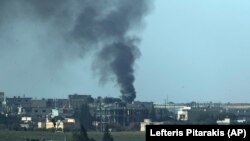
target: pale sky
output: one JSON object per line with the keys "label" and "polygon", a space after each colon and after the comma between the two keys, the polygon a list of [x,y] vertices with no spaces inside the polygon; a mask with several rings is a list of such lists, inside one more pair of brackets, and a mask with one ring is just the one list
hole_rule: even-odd
{"label": "pale sky", "polygon": [[139,67],[137,73],[138,75],[136,83],[138,90],[139,98],[148,100],[161,101],[168,96],[169,100],[181,102],[186,101],[192,101],[237,102],[249,102],[250,98],[250,39],[249,41],[250,33],[250,1],[244,0],[239,1],[229,0],[187,0],[156,0],[154,10],[151,15],[147,17],[147,26],[143,35],[143,41],[141,45],[142,57],[138,63]]}
{"label": "pale sky", "polygon": [[[136,100],[145,101],[153,101],[157,103],[163,103],[165,99],[175,102],[188,102],[192,101],[203,102],[250,102],[250,66],[248,65],[250,61],[250,1],[246,0],[235,1],[231,0],[155,0],[153,8],[144,19],[144,29],[140,29],[137,34],[141,37],[141,42],[139,46],[141,53],[141,57],[136,61],[135,68],[135,87],[137,92],[137,96]],[[22,22],[18,22],[18,25],[23,24],[21,28],[15,24],[9,24],[0,28],[0,31],[8,33],[0,36],[1,49],[0,54],[0,91],[4,91],[8,97],[25,95],[27,96],[41,98],[66,98],[68,94],[76,93],[83,94],[90,94],[94,97],[101,96],[107,96],[120,97],[119,87],[114,82],[110,82],[104,85],[99,85],[98,78],[91,70],[91,62],[93,53],[83,58],[65,57],[72,58],[65,61],[60,61],[64,56],[49,55],[52,61],[48,61],[44,58],[40,56],[42,50],[36,49],[32,49],[30,53],[26,51],[32,46],[41,45],[41,43],[37,43],[36,39],[46,35],[43,28],[31,27],[32,31],[29,30],[29,26]],[[10,51],[4,46],[9,39],[8,45],[15,46],[16,51]],[[15,33],[14,36],[22,36],[22,38],[16,42],[12,41],[13,35],[11,32]],[[25,51],[17,46],[21,44],[27,48]],[[50,42],[56,46],[62,42]],[[39,36],[34,36],[34,31],[39,32]],[[44,52],[51,52],[48,47]],[[34,38],[33,42],[29,40]]]}

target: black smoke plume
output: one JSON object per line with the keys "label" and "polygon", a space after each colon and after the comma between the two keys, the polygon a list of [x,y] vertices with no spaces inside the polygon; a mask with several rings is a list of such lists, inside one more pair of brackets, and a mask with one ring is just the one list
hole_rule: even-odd
{"label": "black smoke plume", "polygon": [[128,40],[130,41],[123,40],[121,41],[117,41],[113,43],[102,48],[98,55],[97,61],[98,63],[98,67],[97,67],[101,73],[103,77],[107,76],[110,72],[116,76],[116,80],[118,84],[120,87],[120,91],[122,94],[122,100],[126,102],[130,103],[134,100],[136,96],[136,92],[133,84],[135,79],[134,75],[134,71],[133,67],[135,60],[139,55],[139,51],[137,47],[135,45],[134,40]]}
{"label": "black smoke plume", "polygon": [[[14,0],[2,0],[0,3],[0,25],[6,25],[10,22],[14,22],[22,20],[26,23],[34,22],[34,27],[39,26],[43,26],[47,33],[46,36],[39,37],[41,38],[41,42],[47,42],[46,46],[41,44],[40,48],[45,48],[51,52],[52,48],[56,48],[56,53],[75,53],[75,56],[84,56],[89,51],[95,51],[97,55],[93,65],[94,70],[100,75],[100,81],[108,80],[111,78],[115,79],[120,88],[122,95],[122,99],[126,102],[132,102],[136,96],[136,92],[134,86],[134,82],[135,78],[134,73],[134,66],[135,60],[139,57],[140,53],[137,46],[138,38],[133,34],[135,29],[142,26],[142,20],[149,10],[150,4],[150,0]],[[48,43],[53,42],[60,42],[55,45],[63,45],[58,47],[54,47]]]}

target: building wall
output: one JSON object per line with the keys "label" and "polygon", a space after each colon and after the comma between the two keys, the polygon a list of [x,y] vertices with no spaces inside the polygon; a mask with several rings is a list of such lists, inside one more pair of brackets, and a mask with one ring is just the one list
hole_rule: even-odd
{"label": "building wall", "polygon": [[51,113],[52,109],[50,108],[32,108],[31,114],[34,119],[36,120],[40,120],[45,118],[46,116],[47,115]]}
{"label": "building wall", "polygon": [[75,95],[70,95],[68,96],[69,102],[73,109],[74,108],[75,109],[76,108],[80,108],[82,104],[88,102],[89,99],[92,98],[91,95],[83,95],[73,94]]}
{"label": "building wall", "polygon": [[134,105],[134,104],[122,106],[118,104],[111,104],[109,105],[105,105],[97,109],[96,118],[100,123],[119,124],[124,126],[128,126],[131,123],[138,123],[138,124],[147,116],[148,110],[145,108],[138,105]]}
{"label": "building wall", "polygon": [[14,97],[12,98],[6,98],[6,101],[7,105],[16,107],[21,106],[25,108],[30,108],[31,106],[31,102],[32,98],[26,98],[18,97]]}
{"label": "building wall", "polygon": [[45,108],[47,105],[47,101],[44,99],[40,100],[31,100],[31,107],[34,108],[40,108],[38,107],[42,108]]}

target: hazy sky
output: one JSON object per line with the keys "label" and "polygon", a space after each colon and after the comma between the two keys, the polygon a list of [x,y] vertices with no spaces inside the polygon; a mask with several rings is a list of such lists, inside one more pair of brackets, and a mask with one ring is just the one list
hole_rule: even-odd
{"label": "hazy sky", "polygon": [[[151,101],[162,103],[168,96],[169,101],[180,102],[185,102],[196,101],[207,102],[211,101],[218,102],[250,102],[250,39],[250,1],[246,0],[237,1],[233,0],[155,0],[153,8],[149,14],[144,20],[145,28],[137,31],[142,40],[139,46],[141,53],[141,57],[136,61],[135,68],[135,87],[137,92],[137,96],[136,100]],[[32,31],[28,31],[31,27],[24,22],[18,22],[19,27],[14,24],[5,25],[0,28],[0,32],[4,32],[7,34],[0,34],[0,91],[4,91],[7,96],[24,95],[40,98],[45,97],[54,97],[66,98],[68,94],[76,93],[85,94],[91,94],[95,97],[100,96],[109,96],[120,97],[119,88],[116,83],[110,82],[104,85],[99,84],[99,78],[91,71],[92,54],[82,58],[57,55],[40,56],[41,52],[51,52],[50,48],[43,50],[35,49],[31,49],[31,52],[27,52],[31,46],[41,45],[41,43],[36,43],[37,39],[48,35],[43,28],[32,27]],[[11,52],[4,46],[9,39],[8,47],[10,43],[16,50]],[[16,33],[14,35],[24,37],[15,42],[12,42],[13,36],[12,32]],[[51,40],[50,44],[60,45],[61,42],[54,42]],[[63,61],[57,58],[66,58],[71,58]],[[18,47],[21,43],[26,49]],[[47,61],[47,57],[51,57],[50,61]],[[34,43],[29,40],[34,38]],[[6,18],[5,22],[11,20]],[[52,33],[56,37],[57,33]],[[36,24],[40,25],[38,20]],[[7,32],[6,29],[12,29]],[[49,43],[42,43],[45,45]]]}
{"label": "hazy sky", "polygon": [[143,36],[143,42],[141,45],[142,57],[138,63],[139,67],[137,73],[138,75],[136,83],[140,98],[149,100],[151,98],[156,101],[162,101],[168,95],[170,101],[196,101],[249,102],[250,98],[250,39],[249,41],[250,33],[250,2],[246,0],[237,1],[231,0],[187,0],[156,0],[154,12],[147,18],[147,27]]}

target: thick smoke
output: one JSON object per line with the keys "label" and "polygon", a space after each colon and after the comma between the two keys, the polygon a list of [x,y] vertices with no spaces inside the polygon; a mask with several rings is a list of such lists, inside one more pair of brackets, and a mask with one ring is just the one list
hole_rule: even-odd
{"label": "thick smoke", "polygon": [[[24,0],[12,1],[2,0],[0,3],[0,29],[7,28],[2,25],[6,25],[10,22],[22,21],[27,22],[33,22],[35,26],[42,26],[42,39],[39,35],[39,42],[47,42],[46,44],[39,46],[40,50],[46,49],[48,53],[55,49],[57,54],[72,54],[67,56],[84,56],[89,51],[96,51],[96,57],[92,68],[100,75],[100,81],[115,79],[120,88],[122,95],[122,99],[126,102],[132,102],[136,96],[136,92],[133,84],[135,79],[133,66],[140,53],[137,47],[138,39],[132,34],[133,30],[141,26],[142,19],[147,13],[150,3],[148,0]],[[61,43],[53,43],[53,40],[59,40]],[[52,47],[56,44],[57,47]],[[4,35],[1,33],[0,37]]]}
{"label": "thick smoke", "polygon": [[123,40],[121,41],[117,41],[111,44],[106,46],[99,52],[97,60],[97,67],[101,73],[102,79],[103,80],[105,80],[105,77],[109,75],[109,71],[115,74],[117,82],[121,88],[120,92],[122,93],[122,100],[126,101],[127,102],[131,102],[135,99],[136,95],[136,92],[133,83],[135,79],[133,66],[136,58],[137,58],[139,54],[139,50],[137,48],[134,43],[136,41],[132,40],[126,41],[127,40]]}

